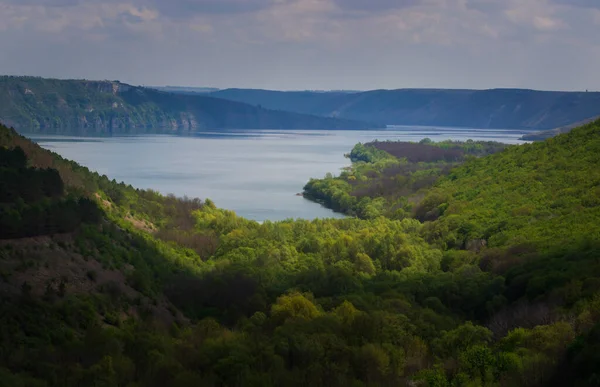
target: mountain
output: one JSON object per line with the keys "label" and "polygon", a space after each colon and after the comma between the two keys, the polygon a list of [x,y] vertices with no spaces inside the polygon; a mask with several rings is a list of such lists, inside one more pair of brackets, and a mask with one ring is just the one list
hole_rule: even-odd
{"label": "mountain", "polygon": [[458,127],[539,130],[559,127],[600,115],[600,93],[592,92],[557,92],[511,89],[473,90],[417,89],[379,90],[351,93],[280,92],[276,91],[243,89],[228,89],[211,93],[212,96],[246,103],[267,108],[277,109],[306,114],[366,121],[387,125],[441,126]]}
{"label": "mountain", "polygon": [[597,116],[569,125],[549,130],[544,131],[540,131],[523,135],[520,139],[524,141],[542,141],[556,136],[560,134],[568,133],[575,128],[582,126],[586,124],[600,119],[600,117]]}
{"label": "mountain", "polygon": [[[338,178],[326,177],[334,196],[344,197],[345,184],[356,181],[371,189],[360,192],[368,207],[364,218],[293,220],[260,224],[215,207],[212,201],[166,196],[120,184],[39,147],[13,130],[0,125],[0,385],[16,387],[142,386],[146,387],[239,386],[517,386],[597,386],[600,366],[600,159],[600,122],[595,122],[544,142],[504,147],[490,143],[359,144],[351,154],[354,164]],[[413,179],[405,201],[401,192],[390,196],[386,179],[394,173],[393,182],[399,187]],[[433,182],[425,182],[427,175],[440,178]]]}
{"label": "mountain", "polygon": [[210,97],[200,94],[176,94],[123,84],[117,81],[60,80],[29,77],[6,77],[0,77],[0,119],[20,130],[29,132],[60,133],[157,133],[185,132],[209,129],[367,129],[372,125],[351,120],[319,117],[309,115],[270,110],[236,102]]}

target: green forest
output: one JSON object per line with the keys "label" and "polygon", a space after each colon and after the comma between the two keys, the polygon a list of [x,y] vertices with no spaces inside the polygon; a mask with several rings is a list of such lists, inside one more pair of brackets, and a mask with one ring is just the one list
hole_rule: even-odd
{"label": "green forest", "polygon": [[365,144],[358,143],[347,156],[352,162],[352,166],[347,168],[338,176],[328,175],[323,179],[311,179],[304,188],[304,196],[336,211],[366,219],[370,219],[384,215],[389,218],[398,219],[414,216],[413,208],[416,203],[420,203],[422,194],[434,185],[440,177],[448,175],[453,167],[460,165],[470,158],[479,157],[504,150],[508,145],[495,142],[463,142],[447,141],[435,143],[426,137],[418,143],[398,142],[376,142]]}
{"label": "green forest", "polygon": [[309,181],[304,196],[350,216],[344,219],[267,221],[261,224],[216,207],[212,201],[160,195],[109,179],[39,147],[9,128],[0,126],[0,327],[0,386],[87,386],[110,387],[173,386],[421,386],[425,387],[542,386],[600,386],[600,124],[600,120],[543,142],[514,146],[483,142],[359,143],[348,155],[353,164],[339,175]]}

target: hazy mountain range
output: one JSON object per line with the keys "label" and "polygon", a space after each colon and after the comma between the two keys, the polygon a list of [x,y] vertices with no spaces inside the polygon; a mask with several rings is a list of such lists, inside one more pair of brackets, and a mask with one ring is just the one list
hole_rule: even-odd
{"label": "hazy mountain range", "polygon": [[420,89],[380,90],[352,93],[333,92],[327,93],[303,92],[286,92],[246,89],[228,89],[212,92],[211,96],[247,103],[266,108],[290,111],[300,113],[365,121],[388,125],[415,125],[507,129],[519,129],[534,130],[551,129],[567,125],[600,115],[600,92],[556,92],[513,89],[468,90]]}
{"label": "hazy mountain range", "polygon": [[277,91],[246,89],[225,89],[165,86],[158,89],[129,85],[116,81],[62,80],[32,77],[0,77],[0,120],[22,131],[56,133],[177,133],[201,130],[238,129],[373,129],[396,125],[536,130],[542,130],[566,127],[600,115],[600,92],[555,92],[512,89],[471,90],[418,89],[380,90],[362,92],[348,91]]}

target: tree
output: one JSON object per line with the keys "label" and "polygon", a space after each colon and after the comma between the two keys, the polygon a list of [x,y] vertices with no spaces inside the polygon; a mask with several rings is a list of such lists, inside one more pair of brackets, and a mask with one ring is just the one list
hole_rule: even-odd
{"label": "tree", "polygon": [[451,331],[446,332],[442,335],[441,339],[437,340],[434,346],[437,355],[443,358],[457,355],[468,348],[477,345],[486,345],[492,341],[493,333],[485,327],[473,325],[471,321],[464,324]]}
{"label": "tree", "polygon": [[320,311],[318,309],[310,300],[300,293],[292,293],[288,295],[280,296],[272,307],[271,312],[272,318],[281,323],[291,319],[303,319],[310,320],[320,315]]}
{"label": "tree", "polygon": [[386,351],[378,345],[372,344],[363,345],[358,352],[357,359],[357,364],[361,372],[362,379],[366,381],[367,383],[377,385],[382,383],[385,378],[390,372],[390,358]]}

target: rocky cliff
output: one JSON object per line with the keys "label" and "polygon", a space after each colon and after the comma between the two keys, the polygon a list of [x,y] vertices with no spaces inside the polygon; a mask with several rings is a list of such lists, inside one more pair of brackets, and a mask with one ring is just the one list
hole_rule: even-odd
{"label": "rocky cliff", "polygon": [[52,133],[163,133],[212,129],[366,129],[374,126],[363,122],[270,110],[242,103],[200,95],[187,95],[175,94],[129,85],[114,81],[62,80],[28,77],[0,77],[0,120],[22,131]]}

